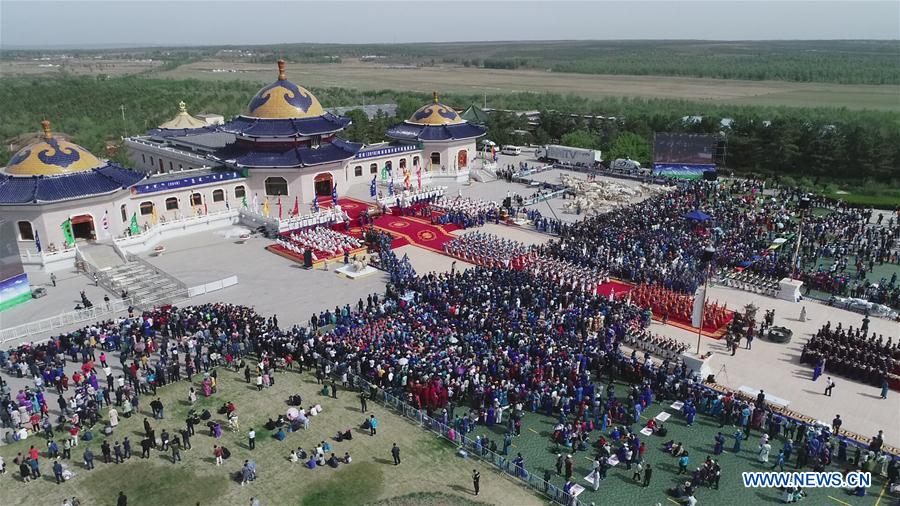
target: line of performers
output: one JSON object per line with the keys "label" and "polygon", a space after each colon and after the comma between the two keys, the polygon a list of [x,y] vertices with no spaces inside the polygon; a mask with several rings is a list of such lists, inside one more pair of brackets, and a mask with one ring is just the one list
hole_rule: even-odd
{"label": "line of performers", "polygon": [[315,227],[282,234],[276,239],[276,244],[284,249],[299,255],[304,254],[308,249],[312,251],[313,261],[322,256],[328,258],[347,253],[362,246],[362,241],[357,238],[341,233],[325,227]]}
{"label": "line of performers", "polygon": [[[661,286],[641,284],[630,292],[629,296],[634,304],[646,309],[650,309],[654,314],[662,318],[664,323],[670,319],[683,323],[691,324],[695,297],[691,295],[679,293]],[[727,303],[721,306],[716,302],[706,303],[703,315],[703,328],[719,328],[728,323],[732,317],[727,307]]]}
{"label": "line of performers", "polygon": [[536,258],[537,254],[533,248],[526,246],[522,243],[490,234],[476,231],[465,234],[444,244],[444,251],[448,255],[476,265],[517,270],[522,270]]}

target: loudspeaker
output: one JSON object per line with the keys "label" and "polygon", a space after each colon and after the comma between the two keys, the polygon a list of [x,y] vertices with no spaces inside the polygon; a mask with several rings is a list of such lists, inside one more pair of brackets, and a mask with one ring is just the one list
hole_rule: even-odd
{"label": "loudspeaker", "polygon": [[505,197],[503,201],[502,207],[510,209],[512,208],[511,203],[511,197]]}
{"label": "loudspeaker", "polygon": [[708,181],[715,181],[718,179],[718,175],[716,170],[712,170],[710,171],[703,171],[702,176],[703,180]]}
{"label": "loudspeaker", "polygon": [[700,259],[706,263],[710,262],[714,258],[716,251],[713,247],[708,246],[702,250],[700,254]]}
{"label": "loudspeaker", "polygon": [[799,203],[799,208],[802,210],[807,210],[811,208],[811,201],[809,197],[808,196],[804,196],[800,198]]}
{"label": "loudspeaker", "polygon": [[715,378],[714,374],[709,374],[706,380],[707,383],[715,383]]}
{"label": "loudspeaker", "polygon": [[304,267],[308,269],[312,268],[313,266],[312,251],[308,249],[304,252]]}

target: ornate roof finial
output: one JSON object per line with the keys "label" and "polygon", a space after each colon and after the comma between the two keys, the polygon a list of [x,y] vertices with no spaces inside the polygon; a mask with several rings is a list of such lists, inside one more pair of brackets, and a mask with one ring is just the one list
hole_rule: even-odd
{"label": "ornate roof finial", "polygon": [[285,60],[280,58],[277,62],[279,72],[279,76],[278,79],[281,80],[286,80],[285,67]]}
{"label": "ornate roof finial", "polygon": [[179,102],[179,109],[181,113],[186,113],[186,104],[183,100]]}
{"label": "ornate roof finial", "polygon": [[437,91],[433,91],[433,103],[438,103],[438,95]]}
{"label": "ornate roof finial", "polygon": [[53,137],[51,127],[51,122],[48,120],[43,120],[41,123],[45,139],[50,139]]}

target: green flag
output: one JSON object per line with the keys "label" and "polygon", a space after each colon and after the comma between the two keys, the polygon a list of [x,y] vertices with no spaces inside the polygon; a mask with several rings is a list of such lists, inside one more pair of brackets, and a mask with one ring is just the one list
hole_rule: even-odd
{"label": "green flag", "polygon": [[140,233],[140,228],[137,220],[136,213],[133,213],[130,224],[130,230],[133,235],[135,235]]}
{"label": "green flag", "polygon": [[248,204],[246,198],[246,196],[242,197],[242,204],[243,208],[248,208]]}
{"label": "green flag", "polygon": [[74,245],[75,243],[74,231],[73,231],[71,219],[66,219],[61,225],[65,241],[68,245]]}

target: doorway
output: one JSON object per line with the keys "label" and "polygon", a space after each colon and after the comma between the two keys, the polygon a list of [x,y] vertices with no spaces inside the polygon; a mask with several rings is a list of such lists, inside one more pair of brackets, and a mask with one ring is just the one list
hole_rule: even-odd
{"label": "doorway", "polygon": [[72,228],[75,239],[92,240],[96,239],[93,219],[91,215],[82,215],[71,217]]}
{"label": "doorway", "polygon": [[333,176],[329,173],[321,173],[315,177],[314,181],[315,197],[331,197],[333,184]]}

